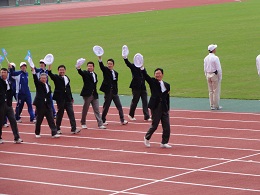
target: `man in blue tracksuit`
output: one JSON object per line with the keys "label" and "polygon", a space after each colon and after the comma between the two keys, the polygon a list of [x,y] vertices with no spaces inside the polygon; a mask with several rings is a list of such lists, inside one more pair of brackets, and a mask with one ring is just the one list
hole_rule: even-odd
{"label": "man in blue tracksuit", "polygon": [[15,81],[16,83],[16,95],[17,103],[15,115],[16,120],[21,123],[22,121],[20,115],[23,109],[24,103],[25,101],[28,107],[28,112],[30,116],[30,122],[35,123],[35,115],[32,107],[32,103],[31,94],[28,83],[28,72],[26,71],[27,67],[26,63],[25,62],[21,62],[20,65],[20,71],[12,71],[14,70],[10,69],[10,74]]}
{"label": "man in blue tracksuit", "polygon": [[[41,74],[44,73],[46,73],[48,76],[48,70],[46,69],[46,65],[43,59],[42,58],[39,62],[40,64],[40,68],[36,68],[35,66],[35,71],[38,78],[39,79]],[[53,101],[52,95],[50,96],[52,104],[52,109],[54,118],[56,118],[56,112]],[[47,84],[49,84],[48,79],[47,80]]]}

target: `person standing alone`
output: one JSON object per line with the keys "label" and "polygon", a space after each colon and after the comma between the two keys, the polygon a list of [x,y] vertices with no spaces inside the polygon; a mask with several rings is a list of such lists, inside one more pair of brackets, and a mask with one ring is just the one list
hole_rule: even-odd
{"label": "person standing alone", "polygon": [[219,110],[223,108],[219,105],[220,97],[221,85],[222,75],[222,71],[220,61],[218,57],[219,56],[214,55],[216,54],[216,51],[217,45],[212,44],[208,46],[208,49],[209,53],[204,59],[204,71],[206,78],[208,86],[209,95],[210,107],[211,110]]}

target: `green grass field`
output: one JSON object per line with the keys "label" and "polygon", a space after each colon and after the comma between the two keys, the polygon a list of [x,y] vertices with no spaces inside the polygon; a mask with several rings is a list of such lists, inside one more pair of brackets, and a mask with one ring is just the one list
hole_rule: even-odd
{"label": "green grass field", "polygon": [[[259,10],[260,0],[248,0],[243,2],[227,3],[225,4],[147,12],[104,17],[89,18],[76,20],[10,27],[0,29],[0,47],[6,49],[8,53],[8,59],[18,64],[23,61],[28,49],[31,51],[35,64],[48,53],[52,53],[55,58],[53,66],[55,72],[58,65],[63,64],[67,65],[67,74],[71,79],[73,93],[79,93],[82,87],[82,81],[75,68],[76,59],[83,57],[90,61],[98,62],[92,50],[93,45],[101,45],[105,51],[103,58],[104,62],[109,58],[115,58],[115,68],[119,73],[119,94],[131,94],[129,87],[131,76],[130,71],[123,62],[121,55],[121,49],[124,44],[128,45],[130,51],[129,58],[132,62],[134,54],[140,52],[144,57],[146,70],[152,75],[155,68],[160,67],[165,70],[164,80],[171,84],[171,96],[180,97],[208,97],[207,86],[203,70],[203,60],[207,53],[207,46],[212,43],[218,44],[217,54],[220,58],[223,70],[222,93],[221,98],[244,99],[260,99],[260,81],[257,74],[255,60],[260,51],[260,17]],[[97,65],[95,70],[99,77],[99,86],[103,77]],[[31,90],[35,91],[31,78],[30,85]],[[6,60],[2,63],[5,67]]]}

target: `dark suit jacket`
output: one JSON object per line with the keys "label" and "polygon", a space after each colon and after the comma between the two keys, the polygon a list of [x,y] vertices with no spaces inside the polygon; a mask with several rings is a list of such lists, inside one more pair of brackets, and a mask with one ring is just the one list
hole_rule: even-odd
{"label": "dark suit jacket", "polygon": [[153,109],[155,109],[161,101],[162,105],[163,112],[164,111],[169,111],[170,105],[169,106],[170,102],[169,95],[170,89],[170,85],[167,83],[163,81],[166,88],[166,91],[162,93],[161,90],[160,82],[156,79],[155,78],[151,78],[147,73],[145,69],[143,70],[142,71],[144,76],[146,81],[147,81],[150,87],[151,92],[151,96],[148,104],[148,108]]}
{"label": "dark suit jacket", "polygon": [[6,93],[7,87],[6,83],[0,76],[0,103],[1,105],[5,103],[7,96],[6,98]]}
{"label": "dark suit jacket", "polygon": [[5,81],[0,77],[0,104],[4,104],[6,102],[8,106],[12,106],[12,84],[9,80],[8,83],[9,81],[10,90],[7,91],[7,85]]}
{"label": "dark suit jacket", "polygon": [[39,80],[36,74],[33,74],[34,83],[36,88],[36,95],[34,101],[33,100],[33,105],[38,106],[36,107],[41,108],[46,102],[46,104],[50,109],[52,105],[51,96],[51,87],[49,84],[49,91],[47,94],[47,90],[45,84],[40,81]]}
{"label": "dark suit jacket", "polygon": [[88,97],[92,95],[93,93],[94,98],[97,99],[98,99],[98,94],[96,89],[97,81],[98,83],[97,78],[97,74],[95,73],[93,71],[93,74],[95,74],[96,82],[95,84],[94,81],[92,74],[88,71],[83,70],[85,71],[80,70],[82,69],[77,69],[78,72],[82,77],[84,85],[80,94],[80,96],[83,96]]}
{"label": "dark suit jacket", "polygon": [[108,67],[104,66],[103,62],[102,61],[100,62],[99,63],[100,68],[103,73],[103,81],[101,85],[100,90],[101,91],[105,93],[109,93],[112,87],[113,91],[113,94],[117,94],[118,92],[118,82],[117,84],[118,78],[118,73],[114,70],[116,78],[116,80],[113,80],[112,72]]}
{"label": "dark suit jacket", "polygon": [[142,90],[146,90],[145,81],[143,74],[140,68],[136,67],[134,64],[130,63],[128,59],[124,59],[126,65],[130,68],[132,75],[132,80],[130,84],[129,88]]}
{"label": "dark suit jacket", "polygon": [[47,72],[49,73],[48,74],[53,81],[55,86],[53,97],[53,100],[56,100],[57,102],[65,100],[68,102],[71,102],[73,99],[71,91],[70,82],[70,80],[68,76],[69,82],[65,88],[65,82],[62,76],[56,75],[58,74],[53,74],[51,70]]}

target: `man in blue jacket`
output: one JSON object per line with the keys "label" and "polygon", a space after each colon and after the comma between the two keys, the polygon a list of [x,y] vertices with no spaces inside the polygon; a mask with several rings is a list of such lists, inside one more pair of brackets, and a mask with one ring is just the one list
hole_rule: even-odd
{"label": "man in blue jacket", "polygon": [[26,63],[25,62],[21,62],[20,65],[20,71],[13,71],[13,69],[10,69],[10,74],[15,81],[16,83],[16,92],[17,104],[15,114],[16,121],[19,123],[23,122],[22,121],[20,116],[23,109],[24,103],[25,101],[26,103],[28,108],[28,112],[30,116],[30,122],[34,123],[36,122],[35,117],[35,115],[32,106],[32,101],[31,94],[28,83],[28,72],[26,71],[27,67]]}

